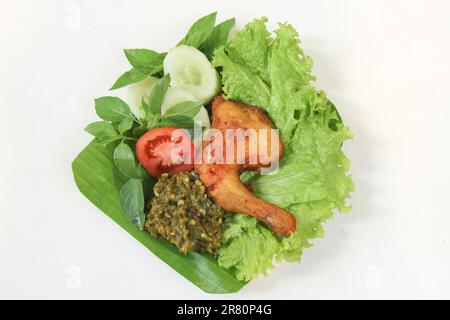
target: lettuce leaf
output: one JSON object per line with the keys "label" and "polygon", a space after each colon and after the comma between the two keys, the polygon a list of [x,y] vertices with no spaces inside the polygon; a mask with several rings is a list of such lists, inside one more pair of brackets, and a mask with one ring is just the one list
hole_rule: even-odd
{"label": "lettuce leaf", "polygon": [[232,42],[228,45],[227,50],[230,59],[246,66],[249,70],[260,78],[266,83],[270,84],[269,65],[268,63],[269,57],[270,44],[272,40],[270,34],[267,30],[265,24],[267,21],[267,17],[255,20],[239,33],[237,33]]}
{"label": "lettuce leaf", "polygon": [[257,222],[257,220],[248,216],[240,214],[232,214],[226,220],[226,229],[223,235],[223,239],[226,244],[226,248],[222,249],[218,258],[218,262],[221,267],[234,270],[236,278],[243,280],[244,279],[250,280],[256,275],[260,274],[273,267],[272,262],[273,258],[280,250],[280,243],[273,233]]}
{"label": "lettuce leaf", "polygon": [[311,239],[323,236],[323,223],[332,217],[334,208],[346,213],[351,208],[344,203],[355,186],[347,173],[350,163],[341,149],[342,143],[353,136],[343,123],[335,108],[327,98],[325,93],[314,88],[310,83],[315,78],[311,75],[312,61],[301,49],[297,33],[291,25],[284,23],[274,32],[273,39],[265,25],[268,19],[262,18],[251,22],[227,45],[217,49],[212,63],[221,70],[224,95],[228,98],[259,106],[266,110],[280,131],[285,151],[278,171],[273,175],[243,174],[242,179],[251,184],[256,195],[291,212],[297,219],[297,232],[286,238],[275,235],[253,218],[239,214],[233,214],[227,217],[223,245],[219,253],[218,262],[220,266],[234,271],[238,280],[249,280],[261,274],[265,274],[273,265],[274,260],[299,261],[304,249],[311,246]]}
{"label": "lettuce leaf", "polygon": [[222,70],[221,74],[222,78],[223,89],[226,98],[241,101],[250,104],[260,106],[270,106],[270,89],[259,76],[254,73],[247,67],[239,63],[234,62],[225,52],[223,46],[215,51],[215,55],[213,61],[213,65],[217,67],[221,66]]}

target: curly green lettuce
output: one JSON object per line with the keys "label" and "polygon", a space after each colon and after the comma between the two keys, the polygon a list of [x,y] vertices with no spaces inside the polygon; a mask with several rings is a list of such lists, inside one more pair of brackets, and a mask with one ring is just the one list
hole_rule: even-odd
{"label": "curly green lettuce", "polygon": [[245,174],[241,178],[251,185],[256,195],[289,211],[296,217],[298,231],[287,238],[277,236],[253,218],[239,214],[232,214],[226,220],[226,228],[223,238],[224,242],[219,253],[218,262],[220,266],[233,270],[239,280],[249,280],[273,267],[273,263],[281,260],[292,261],[299,261],[304,249],[311,246],[311,239],[323,236],[323,223],[332,217],[335,209],[344,212],[350,211],[350,206],[346,205],[346,200],[354,187],[351,177],[347,173],[350,164],[341,148],[344,141],[352,137],[351,132],[343,123],[335,108],[327,98],[325,93],[314,88],[310,82],[315,79],[311,74],[312,60],[302,51],[296,30],[290,24],[280,24],[273,37],[266,28],[267,18],[251,21],[244,29],[237,33],[233,40],[215,52],[213,64],[221,70],[223,89],[226,98],[258,106],[265,109],[280,131],[284,146],[284,155],[277,173],[269,175]]}

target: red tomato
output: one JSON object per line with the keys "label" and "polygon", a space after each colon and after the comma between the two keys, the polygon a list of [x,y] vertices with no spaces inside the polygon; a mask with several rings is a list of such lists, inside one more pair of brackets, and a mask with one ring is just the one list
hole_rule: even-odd
{"label": "red tomato", "polygon": [[194,146],[188,134],[182,129],[178,129],[174,127],[163,127],[150,130],[146,133],[137,141],[136,148],[136,154],[141,164],[148,172],[151,175],[158,178],[162,173],[174,174],[180,172],[189,171],[193,169],[194,163],[193,158],[194,150]]}

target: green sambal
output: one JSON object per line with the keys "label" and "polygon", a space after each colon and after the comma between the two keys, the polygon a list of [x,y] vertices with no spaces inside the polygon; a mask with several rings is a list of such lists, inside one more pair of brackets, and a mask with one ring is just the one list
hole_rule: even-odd
{"label": "green sambal", "polygon": [[146,228],[152,235],[156,237],[160,235],[177,246],[181,252],[185,254],[191,251],[203,251],[214,253],[221,245],[223,210],[219,207],[207,196],[205,187],[196,173],[194,171],[186,173],[179,173],[171,176],[167,174],[162,175],[154,187],[154,196],[150,203],[150,210],[147,216]]}

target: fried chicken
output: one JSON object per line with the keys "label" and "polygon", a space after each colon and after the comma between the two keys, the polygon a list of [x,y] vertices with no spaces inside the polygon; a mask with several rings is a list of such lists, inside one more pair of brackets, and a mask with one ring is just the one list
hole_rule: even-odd
{"label": "fried chicken", "polygon": [[[250,146],[249,138],[245,138],[245,160],[240,162],[236,152],[232,162],[227,161],[222,163],[217,161],[212,163],[205,160],[205,155],[200,163],[195,165],[195,170],[199,173],[201,181],[206,185],[208,193],[218,205],[226,211],[246,214],[258,219],[276,233],[281,235],[287,236],[296,230],[296,220],[291,214],[275,205],[256,197],[240,180],[240,173],[244,170],[257,170],[272,164],[260,159],[258,151],[262,148],[266,148],[266,154],[270,157],[272,151],[270,130],[275,127],[266,114],[260,108],[240,103],[226,100],[221,96],[217,96],[212,105],[212,111],[213,117],[212,128],[217,129],[225,136],[227,129],[255,129],[258,141],[256,150]],[[267,139],[263,144],[260,135],[262,129],[268,131]],[[203,150],[207,150],[214,141],[209,139],[203,143]],[[276,135],[279,145],[279,159],[282,154],[282,146],[280,138]],[[223,158],[226,158],[226,148],[224,139],[223,144]]]}

